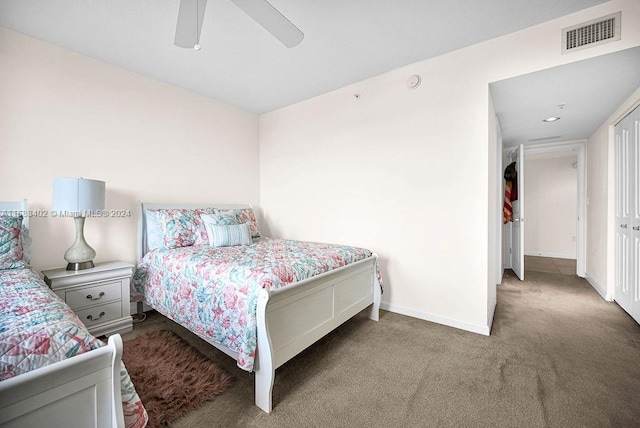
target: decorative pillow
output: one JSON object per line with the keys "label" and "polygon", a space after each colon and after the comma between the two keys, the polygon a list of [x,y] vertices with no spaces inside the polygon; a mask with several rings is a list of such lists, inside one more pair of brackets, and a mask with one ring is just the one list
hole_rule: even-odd
{"label": "decorative pillow", "polygon": [[234,225],[239,223],[235,214],[233,211],[219,211],[208,214],[202,214],[201,218],[205,224],[209,223],[217,225]]}
{"label": "decorative pillow", "polygon": [[23,216],[16,217],[0,217],[0,269],[18,269],[26,267],[26,264],[23,260],[24,253],[22,244],[21,235]]}
{"label": "decorative pillow", "polygon": [[203,208],[194,210],[194,217],[198,217],[194,219],[194,226],[193,230],[194,236],[194,246],[201,246],[209,244],[209,240],[206,229],[201,217],[202,215],[213,214],[216,210],[213,208]]}
{"label": "decorative pillow", "polygon": [[209,242],[212,247],[220,247],[244,245],[249,245],[253,243],[250,232],[250,227],[249,223],[225,225],[215,224],[209,222],[205,222],[205,226],[209,237]]}
{"label": "decorative pillow", "polygon": [[[260,238],[260,233],[258,227],[256,218],[252,208],[247,208],[228,210],[221,210],[214,208],[206,208],[188,209],[185,208],[181,209],[173,209],[147,210],[147,213],[154,213],[162,234],[163,246],[166,248],[175,248],[189,246],[200,246],[211,243],[201,217],[203,214],[208,215],[216,215],[217,220],[216,224],[238,224],[248,222],[250,223],[250,229],[252,238]],[[149,249],[151,247],[148,240]]]}
{"label": "decorative pillow", "polygon": [[146,221],[147,245],[148,249],[151,250],[164,247],[164,235],[160,224],[157,218],[156,211],[149,210],[145,210]]}
{"label": "decorative pillow", "polygon": [[20,234],[21,245],[23,250],[23,262],[28,266],[31,262],[31,243],[32,241],[29,235],[29,230],[25,223],[25,219],[23,215],[23,217]]}
{"label": "decorative pillow", "polygon": [[240,224],[243,223],[249,222],[251,234],[252,238],[259,238],[261,235],[258,226],[257,220],[254,212],[252,208],[240,208],[242,209],[222,210],[215,210],[215,214],[231,214],[235,215],[236,219],[236,223]]}
{"label": "decorative pillow", "polygon": [[208,244],[208,237],[200,216],[206,213],[212,213],[216,210],[213,208],[204,208],[190,209],[184,208],[182,209],[169,209],[147,210],[147,214],[152,213],[158,223],[162,236],[162,245],[166,248],[175,248],[189,246],[200,246]]}

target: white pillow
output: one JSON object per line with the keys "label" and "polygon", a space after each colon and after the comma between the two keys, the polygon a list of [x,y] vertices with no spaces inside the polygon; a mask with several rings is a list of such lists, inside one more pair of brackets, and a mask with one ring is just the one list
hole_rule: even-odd
{"label": "white pillow", "polygon": [[249,245],[253,243],[251,236],[250,227],[249,223],[236,224],[232,225],[221,225],[205,221],[205,225],[209,239],[209,244],[213,247],[219,247],[245,245]]}
{"label": "white pillow", "polygon": [[146,217],[146,221],[147,243],[148,251],[158,248],[164,247],[164,236],[159,222],[155,212],[150,210],[145,210]]}

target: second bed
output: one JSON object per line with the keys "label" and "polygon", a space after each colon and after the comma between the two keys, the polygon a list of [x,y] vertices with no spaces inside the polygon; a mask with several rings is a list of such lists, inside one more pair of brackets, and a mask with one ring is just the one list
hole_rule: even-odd
{"label": "second bed", "polygon": [[[376,255],[365,249],[349,246],[264,238],[260,236],[253,210],[247,206],[195,206],[191,205],[139,204],[138,268],[134,276],[135,300],[144,302],[164,315],[180,324],[235,359],[240,368],[255,372],[255,404],[267,413],[272,409],[271,392],[277,368],[344,322],[369,306],[371,319],[378,320],[381,291]],[[245,218],[251,225],[251,240],[245,245],[221,246],[208,245],[204,217],[219,214],[234,214],[240,223]],[[165,237],[160,243],[154,241],[153,233]]]}

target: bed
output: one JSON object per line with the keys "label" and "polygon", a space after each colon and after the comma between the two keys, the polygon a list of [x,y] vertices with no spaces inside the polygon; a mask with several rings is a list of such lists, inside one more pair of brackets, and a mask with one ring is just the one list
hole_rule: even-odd
{"label": "bed", "polygon": [[[142,302],[185,327],[236,360],[239,367],[255,373],[255,404],[266,413],[272,412],[272,391],[276,369],[359,312],[369,308],[369,317],[377,322],[382,291],[376,254],[361,248],[265,238],[260,235],[254,212],[249,205],[206,205],[138,203],[137,269],[133,280],[135,301]],[[219,246],[212,241],[225,234],[231,235],[232,231],[244,236],[243,245]]]}
{"label": "bed", "polygon": [[141,428],[146,425],[148,417],[125,368],[121,365],[122,339],[118,334],[109,337],[107,344],[92,336],[71,309],[47,287],[38,274],[30,267],[28,227],[29,212],[26,202],[0,202],[0,427],[34,427],[38,426],[69,427],[116,427]]}

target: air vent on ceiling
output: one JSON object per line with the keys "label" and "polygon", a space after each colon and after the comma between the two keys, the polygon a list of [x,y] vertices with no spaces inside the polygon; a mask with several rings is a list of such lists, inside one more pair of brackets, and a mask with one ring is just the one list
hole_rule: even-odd
{"label": "air vent on ceiling", "polygon": [[554,136],[538,138],[530,139],[526,140],[529,142],[536,142],[549,140],[558,139],[564,137],[561,135],[557,136]]}
{"label": "air vent on ceiling", "polygon": [[562,54],[618,40],[620,40],[621,11],[613,14],[574,26],[562,29]]}

